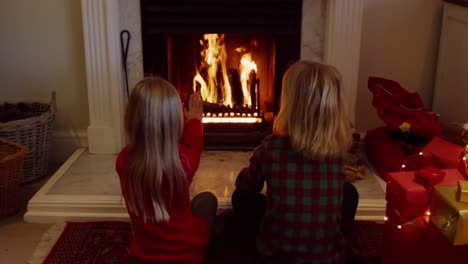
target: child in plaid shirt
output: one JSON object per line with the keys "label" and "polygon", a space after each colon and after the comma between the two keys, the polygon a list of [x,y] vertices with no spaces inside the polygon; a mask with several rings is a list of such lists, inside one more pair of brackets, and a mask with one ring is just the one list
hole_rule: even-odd
{"label": "child in plaid shirt", "polygon": [[[343,91],[338,71],[331,66],[305,61],[299,61],[289,67],[283,77],[280,109],[273,127],[273,135],[267,137],[255,150],[250,160],[250,166],[239,174],[236,181],[236,189],[231,198],[235,215],[239,218],[245,232],[256,235],[256,249],[264,263],[342,263],[344,259],[344,235],[348,232],[354,220],[358,198],[357,192],[353,185],[344,183],[344,169],[341,154],[349,148],[351,140],[350,123],[346,117]],[[260,194],[265,181],[267,186],[266,196]]]}

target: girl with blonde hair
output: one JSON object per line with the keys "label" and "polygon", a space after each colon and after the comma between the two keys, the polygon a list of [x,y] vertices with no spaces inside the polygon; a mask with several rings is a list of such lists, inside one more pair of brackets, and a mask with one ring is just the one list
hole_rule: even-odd
{"label": "girl with blonde hair", "polygon": [[[348,233],[354,219],[358,198],[357,192],[353,185],[344,183],[344,169],[342,155],[351,145],[351,127],[345,112],[344,96],[340,75],[336,69],[327,65],[306,61],[300,61],[291,65],[283,75],[280,109],[273,127],[273,134],[265,139],[254,151],[248,168],[242,170],[236,181],[236,189],[232,197],[233,208],[248,239],[256,240],[256,248],[263,261],[267,263],[343,263],[344,236]],[[260,194],[265,181],[267,185],[266,196]]]}
{"label": "girl with blonde hair", "polygon": [[188,109],[184,108],[176,90],[169,82],[159,77],[148,77],[137,83],[131,93],[125,114],[124,126],[128,143],[118,156],[116,163],[116,169],[119,175],[122,192],[131,221],[133,234],[130,247],[130,254],[137,262],[178,263],[202,263],[206,254],[210,234],[217,208],[217,198],[211,193],[198,194],[190,203],[189,186],[198,167],[203,146],[202,105],[200,94],[192,94],[189,101]]}

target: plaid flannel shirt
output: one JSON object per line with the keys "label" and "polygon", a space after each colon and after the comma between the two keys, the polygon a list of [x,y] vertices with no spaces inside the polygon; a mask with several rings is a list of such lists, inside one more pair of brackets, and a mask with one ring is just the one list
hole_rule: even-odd
{"label": "plaid flannel shirt", "polygon": [[268,137],[255,150],[250,160],[250,167],[239,175],[236,181],[236,187],[243,191],[261,192],[265,181],[267,185],[266,193],[267,203],[266,211],[257,235],[257,249],[264,258],[284,263],[281,259],[285,260],[289,263],[343,263],[343,257],[344,239],[340,231],[342,196],[342,187],[344,178],[343,159],[332,159],[321,161],[307,159],[292,149],[289,138],[272,135]]}

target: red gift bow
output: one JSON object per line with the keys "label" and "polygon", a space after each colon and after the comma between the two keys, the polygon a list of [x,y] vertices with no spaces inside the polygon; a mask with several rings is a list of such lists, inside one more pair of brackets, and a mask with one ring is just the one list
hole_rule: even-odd
{"label": "red gift bow", "polygon": [[427,188],[433,187],[433,186],[442,181],[445,177],[446,173],[443,171],[439,169],[432,167],[427,167],[422,169],[415,172],[415,181],[421,183]]}

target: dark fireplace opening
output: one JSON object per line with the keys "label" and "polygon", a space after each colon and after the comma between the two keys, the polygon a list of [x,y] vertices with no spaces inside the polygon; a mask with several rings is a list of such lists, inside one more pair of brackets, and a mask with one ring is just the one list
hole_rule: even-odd
{"label": "dark fireplace opening", "polygon": [[205,148],[218,149],[249,149],[256,145],[270,132],[274,116],[278,108],[281,89],[281,76],[289,64],[299,58],[302,0],[202,0],[198,1],[178,0],[141,0],[142,35],[143,39],[143,62],[145,75],[159,75],[169,80],[177,89],[184,102],[192,92],[197,91],[201,93],[204,103]]}

